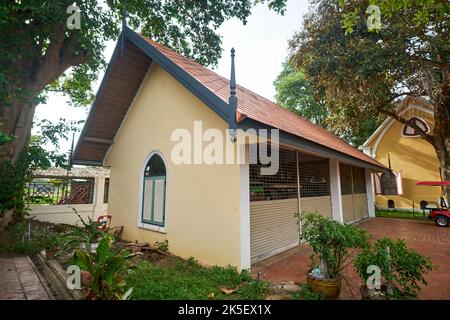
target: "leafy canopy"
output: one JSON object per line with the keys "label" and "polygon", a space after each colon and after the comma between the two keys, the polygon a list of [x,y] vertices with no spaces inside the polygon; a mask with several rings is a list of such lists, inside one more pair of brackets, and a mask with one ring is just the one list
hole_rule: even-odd
{"label": "leafy canopy", "polygon": [[[313,0],[311,10],[304,18],[303,29],[295,34],[290,43],[293,60],[298,67],[304,70],[309,82],[314,84],[316,91],[323,94],[322,99],[337,116],[334,126],[344,130],[348,127],[359,131],[366,118],[378,119],[380,114],[391,115],[399,98],[406,95],[427,96],[433,104],[440,104],[443,87],[448,87],[450,58],[450,43],[448,39],[450,19],[447,0],[424,1],[399,1]],[[370,4],[378,4],[381,8],[381,17],[382,29],[369,31],[366,10]]]}
{"label": "leafy canopy", "polygon": [[303,70],[296,67],[292,62],[288,60],[283,64],[283,68],[274,83],[277,92],[275,96],[278,104],[289,110],[334,133],[349,143],[357,146],[362,144],[376,128],[380,123],[380,119],[376,118],[364,118],[358,129],[341,125],[346,122],[345,114],[339,113],[332,108],[327,107],[323,98],[323,93],[319,90],[308,80],[307,76]]}
{"label": "leafy canopy", "polygon": [[[86,0],[82,1],[64,0],[20,0],[3,2],[0,6],[0,53],[0,102],[5,106],[18,96],[26,100],[33,99],[37,102],[42,102],[48,90],[59,91],[69,96],[73,105],[87,105],[92,102],[93,96],[91,84],[97,77],[99,70],[105,67],[103,52],[107,41],[116,40],[120,32],[124,1],[114,0]],[[224,21],[235,17],[245,24],[255,2],[248,0],[177,0],[171,1],[149,0],[127,0],[126,5],[128,25],[133,29],[205,65],[215,65],[221,55],[221,38],[216,31]],[[41,71],[52,63],[46,64],[51,57],[45,55],[58,46],[59,64],[64,71],[69,68],[63,75],[57,70],[54,74],[47,72],[42,81],[43,87],[27,87]],[[72,12],[67,13],[67,8],[75,3],[80,9],[80,29],[69,30],[65,25]],[[255,3],[265,3],[271,9],[282,14],[286,5],[286,0],[259,0]],[[36,90],[40,93],[34,96]]]}

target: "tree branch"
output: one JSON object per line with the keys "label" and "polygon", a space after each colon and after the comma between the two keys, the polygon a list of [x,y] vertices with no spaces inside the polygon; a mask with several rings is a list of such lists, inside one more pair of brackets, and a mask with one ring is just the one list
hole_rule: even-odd
{"label": "tree branch", "polygon": [[411,119],[407,119],[403,117],[396,113],[396,112],[384,109],[381,107],[377,107],[377,111],[388,116],[389,116],[403,124],[408,126],[414,129],[418,132],[419,132],[420,137],[433,145],[434,145],[434,136],[429,134],[420,127]]}

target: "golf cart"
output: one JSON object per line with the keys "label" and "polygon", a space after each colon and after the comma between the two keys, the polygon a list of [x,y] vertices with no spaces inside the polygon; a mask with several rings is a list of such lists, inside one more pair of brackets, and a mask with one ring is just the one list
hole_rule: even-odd
{"label": "golf cart", "polygon": [[417,183],[417,185],[428,186],[437,186],[441,187],[441,194],[438,201],[440,203],[436,203],[436,207],[429,207],[427,206],[422,209],[429,210],[427,218],[435,221],[436,225],[440,227],[445,227],[449,225],[450,221],[450,211],[446,200],[444,187],[450,186],[450,181],[421,181]]}

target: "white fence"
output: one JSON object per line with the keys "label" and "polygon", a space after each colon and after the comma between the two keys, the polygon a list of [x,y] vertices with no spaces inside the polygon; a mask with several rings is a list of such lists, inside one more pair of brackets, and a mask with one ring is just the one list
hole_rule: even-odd
{"label": "white fence", "polygon": [[107,214],[107,210],[108,208],[105,190],[105,179],[109,179],[109,173],[105,173],[105,171],[100,170],[100,172],[93,174],[94,180],[94,191],[92,203],[86,204],[29,204],[30,212],[30,216],[40,221],[69,224],[75,225],[80,223],[80,219],[75,213],[73,209],[75,209],[82,218],[87,221],[88,217],[94,220],[96,220],[99,216]]}

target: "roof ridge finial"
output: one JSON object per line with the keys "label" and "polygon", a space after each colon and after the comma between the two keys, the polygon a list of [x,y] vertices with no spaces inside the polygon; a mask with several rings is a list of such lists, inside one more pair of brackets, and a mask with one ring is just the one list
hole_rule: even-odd
{"label": "roof ridge finial", "polygon": [[231,96],[235,96],[236,94],[236,86],[235,67],[235,60],[234,62],[235,56],[235,50],[233,47],[231,50],[231,67],[230,86],[230,94]]}

